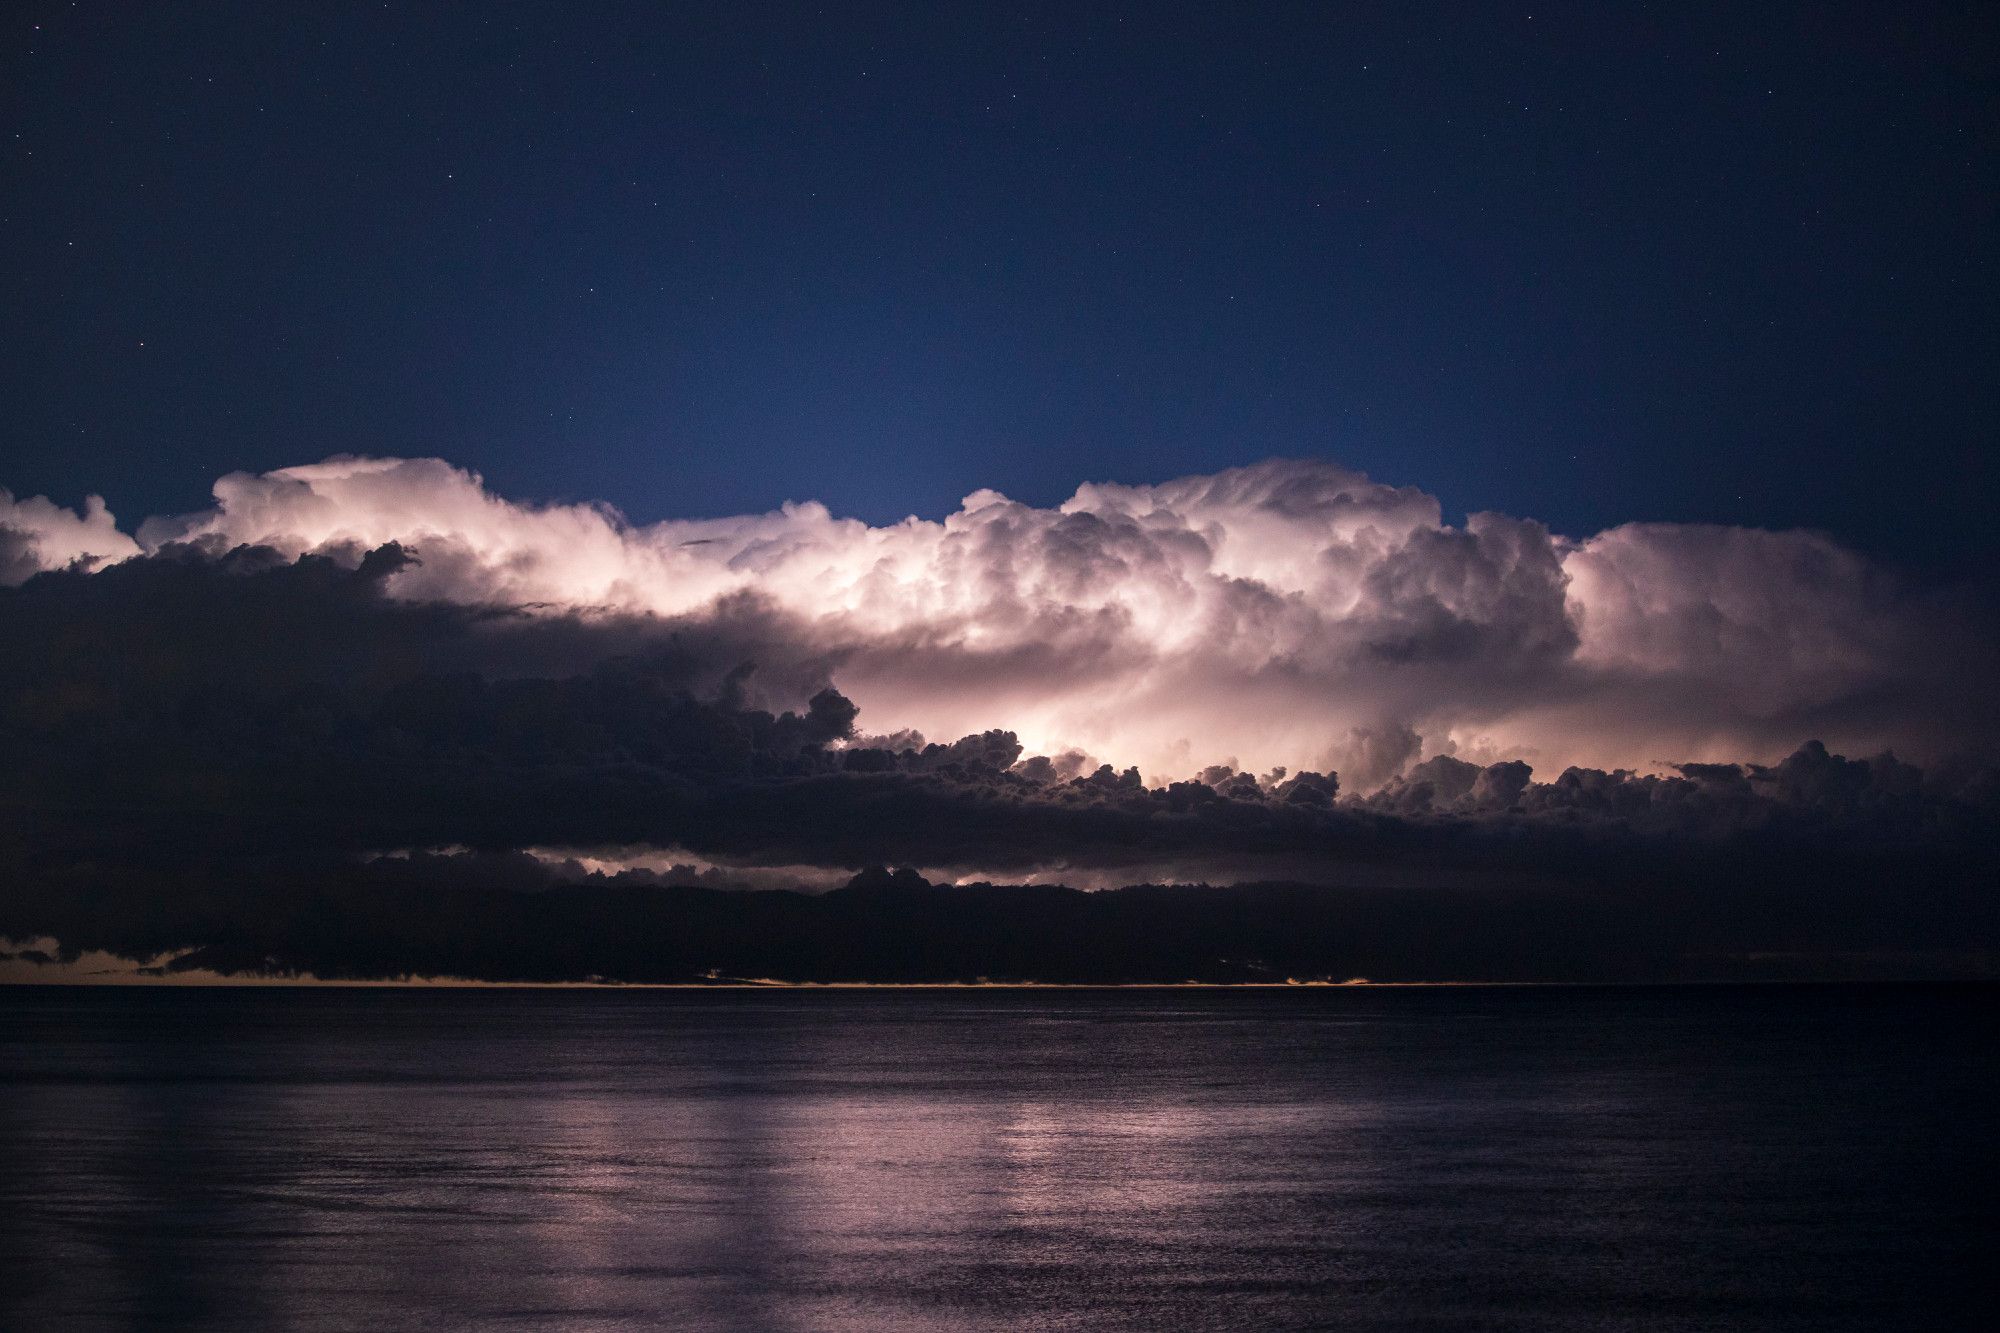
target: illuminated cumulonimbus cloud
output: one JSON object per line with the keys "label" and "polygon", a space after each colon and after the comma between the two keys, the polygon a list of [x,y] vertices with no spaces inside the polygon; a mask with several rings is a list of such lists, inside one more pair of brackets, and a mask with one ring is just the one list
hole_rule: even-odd
{"label": "illuminated cumulonimbus cloud", "polygon": [[141,547],[129,536],[119,531],[101,496],[89,495],[80,513],[63,508],[40,496],[17,501],[9,491],[0,487],[0,586],[15,586],[38,571],[78,566],[88,569],[141,554]]}
{"label": "illuminated cumulonimbus cloud", "polygon": [[39,500],[0,503],[17,583],[30,569],[113,561],[178,542],[357,555],[394,540],[417,554],[387,585],[396,598],[652,614],[707,626],[755,614],[762,669],[821,662],[876,732],[909,727],[943,739],[993,726],[1016,730],[1031,753],[1075,748],[1163,779],[1213,766],[1338,770],[1347,790],[1369,789],[1428,755],[1528,760],[1544,775],[1571,763],[1644,769],[1666,760],[1776,760],[1810,734],[1857,753],[1893,746],[1920,758],[1964,737],[1934,613],[1862,557],[1815,533],[1638,523],[1571,540],[1533,521],[1484,512],[1448,526],[1434,497],[1323,462],[1276,461],[1153,485],[1086,484],[1058,508],[1035,508],[982,489],[946,519],[873,527],[807,502],[759,515],[634,526],[606,505],[523,505],[492,495],[477,475],[437,460],[341,459],[219,480],[212,509],[119,532],[95,499],[80,517]]}

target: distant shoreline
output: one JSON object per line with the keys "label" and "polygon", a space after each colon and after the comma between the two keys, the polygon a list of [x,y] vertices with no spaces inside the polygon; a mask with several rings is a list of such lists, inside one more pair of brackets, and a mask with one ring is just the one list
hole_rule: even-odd
{"label": "distant shoreline", "polygon": [[98,980],[0,981],[0,991],[43,989],[128,990],[132,989],[279,990],[531,990],[609,992],[638,991],[714,992],[975,991],[1265,991],[1282,992],[1424,989],[1645,989],[1914,986],[2000,986],[2000,978],[1831,978],[1549,981],[1491,980],[1449,981],[1245,982],[765,982],[743,981],[707,983],[482,981],[448,978],[426,979],[343,980],[260,978],[217,978],[177,979],[117,977]]}

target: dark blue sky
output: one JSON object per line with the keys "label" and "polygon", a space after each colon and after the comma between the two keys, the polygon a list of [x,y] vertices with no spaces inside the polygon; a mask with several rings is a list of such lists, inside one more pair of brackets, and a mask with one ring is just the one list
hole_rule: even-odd
{"label": "dark blue sky", "polygon": [[352,452],[447,455],[517,496],[612,499],[636,518],[752,510],[807,496],[872,520],[941,512],[978,485],[1049,503],[1086,478],[1154,479],[1285,454],[1329,457],[1440,493],[1450,514],[1497,507],[1580,533],[1632,517],[1821,526],[1900,562],[1963,572],[1991,553],[2000,352],[1994,11],[1989,6],[1565,6],[1525,0],[1508,6],[1178,6],[728,7],[665,15],[641,6],[20,5],[5,27],[0,266],[13,310],[0,327],[0,485],[70,501],[100,489],[123,517],[200,505],[214,475]]}

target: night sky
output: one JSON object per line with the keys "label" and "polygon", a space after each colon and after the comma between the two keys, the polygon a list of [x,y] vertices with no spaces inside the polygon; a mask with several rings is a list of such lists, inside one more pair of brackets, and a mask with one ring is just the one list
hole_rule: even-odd
{"label": "night sky", "polygon": [[1088,479],[1152,481],[1280,456],[1327,459],[1439,495],[1448,521],[1491,507],[1581,534],[1634,518],[1813,527],[1925,577],[1978,576],[1992,551],[2000,284],[1995,262],[1995,12],[1987,6],[1570,5],[1234,6],[728,6],[669,13],[642,6],[22,5],[5,25],[0,264],[15,316],[0,323],[5,485],[72,505],[94,490],[124,519],[203,506],[213,477],[351,453],[447,456],[516,498],[610,500],[637,520],[757,511],[809,496],[872,522],[943,514],[978,486],[1046,506]]}

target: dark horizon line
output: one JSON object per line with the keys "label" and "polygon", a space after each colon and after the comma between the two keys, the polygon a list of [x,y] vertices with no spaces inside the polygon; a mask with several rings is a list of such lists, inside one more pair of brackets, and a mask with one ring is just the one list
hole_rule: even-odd
{"label": "dark horizon line", "polygon": [[2000,987],[2000,975],[1955,977],[1900,976],[1871,978],[1771,977],[1748,979],[1692,978],[1627,981],[1605,980],[1308,981],[1266,982],[892,982],[730,981],[722,982],[511,981],[442,977],[424,979],[231,978],[175,978],[117,974],[131,980],[0,980],[0,990],[129,990],[133,989],[268,990],[479,990],[756,992],[882,990],[1121,990],[1338,991],[1398,989],[1563,989],[1636,990],[1682,988],[1745,989],[1794,988]]}

